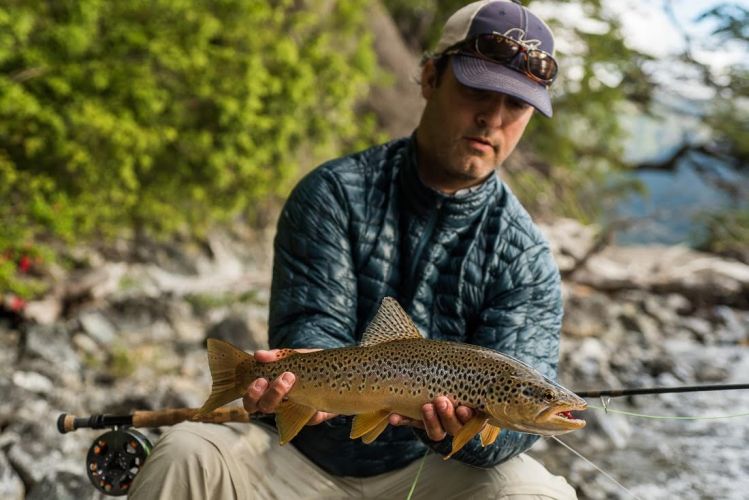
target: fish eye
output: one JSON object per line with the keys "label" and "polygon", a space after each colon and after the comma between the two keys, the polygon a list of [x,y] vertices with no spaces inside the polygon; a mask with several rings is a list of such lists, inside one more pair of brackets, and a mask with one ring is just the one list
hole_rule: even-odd
{"label": "fish eye", "polygon": [[547,391],[544,392],[543,397],[544,401],[547,402],[552,402],[554,399],[554,395],[552,391],[547,390]]}

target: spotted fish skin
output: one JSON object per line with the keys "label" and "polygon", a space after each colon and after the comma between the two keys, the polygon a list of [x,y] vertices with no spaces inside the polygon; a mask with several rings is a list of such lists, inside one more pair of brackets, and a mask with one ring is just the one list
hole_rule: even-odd
{"label": "spotted fish skin", "polygon": [[454,438],[452,454],[480,431],[483,445],[495,440],[500,427],[545,435],[558,434],[583,427],[584,421],[561,416],[560,413],[585,408],[585,402],[571,392],[548,379],[523,362],[493,350],[469,344],[423,339],[410,319],[394,299],[385,298],[380,309],[365,333],[361,345],[303,353],[287,350],[277,350],[277,362],[259,363],[250,355],[222,341],[209,339],[209,362],[214,382],[212,394],[199,411],[199,416],[242,396],[256,378],[274,379],[287,371],[295,374],[296,381],[276,415],[282,443],[288,442],[317,411],[355,416],[352,435],[370,443],[385,429],[390,412],[421,420],[421,407],[438,396],[446,396],[455,404],[474,408],[476,417],[464,427],[466,435]]}
{"label": "spotted fish skin", "polygon": [[[274,379],[287,371],[295,374],[296,381],[288,396],[291,400],[314,407],[322,411],[346,414],[356,414],[368,409],[390,408],[396,413],[413,418],[421,418],[421,406],[439,396],[446,396],[453,402],[483,411],[486,407],[487,388],[491,385],[509,388],[510,395],[519,392],[511,382],[513,376],[526,369],[520,362],[491,350],[468,344],[422,339],[403,339],[366,347],[348,347],[289,355],[275,362],[266,364],[256,363],[249,364],[242,376],[247,385],[257,378]],[[496,395],[500,398],[505,396],[497,390]]]}

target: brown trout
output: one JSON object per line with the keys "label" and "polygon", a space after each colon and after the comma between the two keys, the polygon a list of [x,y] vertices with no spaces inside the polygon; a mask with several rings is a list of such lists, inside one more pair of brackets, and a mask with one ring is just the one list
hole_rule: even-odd
{"label": "brown trout", "polygon": [[252,382],[261,377],[271,381],[286,371],[294,373],[296,380],[286,399],[276,410],[276,422],[282,444],[289,442],[318,410],[354,416],[350,437],[370,444],[385,430],[391,412],[420,420],[422,406],[440,395],[448,397],[455,404],[471,407],[476,414],[453,439],[451,452],[444,459],[450,458],[478,433],[483,446],[493,443],[502,428],[542,435],[556,435],[585,427],[585,420],[573,418],[571,411],[586,409],[586,402],[575,394],[545,377],[525,363],[490,349],[468,344],[424,339],[410,318],[393,298],[386,297],[364,335],[360,345],[303,353],[287,349],[278,351],[277,361],[260,364],[249,354],[225,342],[214,339],[208,339],[208,356],[213,382],[211,395],[198,412],[198,417],[243,396]]}

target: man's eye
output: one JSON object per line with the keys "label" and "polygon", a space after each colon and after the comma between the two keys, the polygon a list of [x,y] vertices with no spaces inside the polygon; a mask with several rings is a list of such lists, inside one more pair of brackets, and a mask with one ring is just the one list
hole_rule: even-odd
{"label": "man's eye", "polygon": [[515,98],[509,97],[508,98],[508,106],[514,109],[522,110],[526,109],[531,106],[525,102]]}
{"label": "man's eye", "polygon": [[483,99],[491,95],[491,92],[485,90],[469,87],[464,85],[462,86],[463,94],[470,99],[476,99],[478,100]]}

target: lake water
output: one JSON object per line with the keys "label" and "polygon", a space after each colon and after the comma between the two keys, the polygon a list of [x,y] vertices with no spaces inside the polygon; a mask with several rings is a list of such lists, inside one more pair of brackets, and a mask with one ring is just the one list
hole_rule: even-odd
{"label": "lake water", "polygon": [[[616,243],[624,245],[641,244],[683,244],[693,245],[699,241],[704,233],[704,227],[697,217],[702,214],[728,208],[746,207],[749,203],[749,171],[742,174],[715,159],[692,153],[682,158],[674,172],[650,171],[639,171],[628,174],[641,182],[647,191],[645,195],[632,195],[621,201],[608,213],[604,215],[604,221],[624,219],[633,223],[615,234]],[[710,133],[696,116],[700,113],[699,104],[691,103],[685,106],[691,110],[679,115],[667,112],[651,117],[638,114],[623,117],[623,125],[629,137],[625,145],[625,160],[634,164],[646,161],[660,161],[669,157],[681,144],[688,143],[696,144],[709,142]],[[736,188],[739,194],[732,197],[711,182],[711,177],[699,174],[701,169],[711,171],[712,178]]]}
{"label": "lake water", "polygon": [[740,174],[730,168],[714,164],[713,169],[721,180],[737,188],[744,196],[733,197],[710,182],[701,174],[693,161],[687,159],[682,161],[675,172],[643,171],[629,174],[646,186],[646,195],[634,194],[622,200],[606,217],[618,220],[624,219],[633,221],[631,226],[616,233],[616,242],[623,245],[640,244],[693,244],[699,241],[704,234],[704,227],[699,220],[699,215],[727,208],[736,208],[742,204],[746,206],[749,195],[749,176]]}

